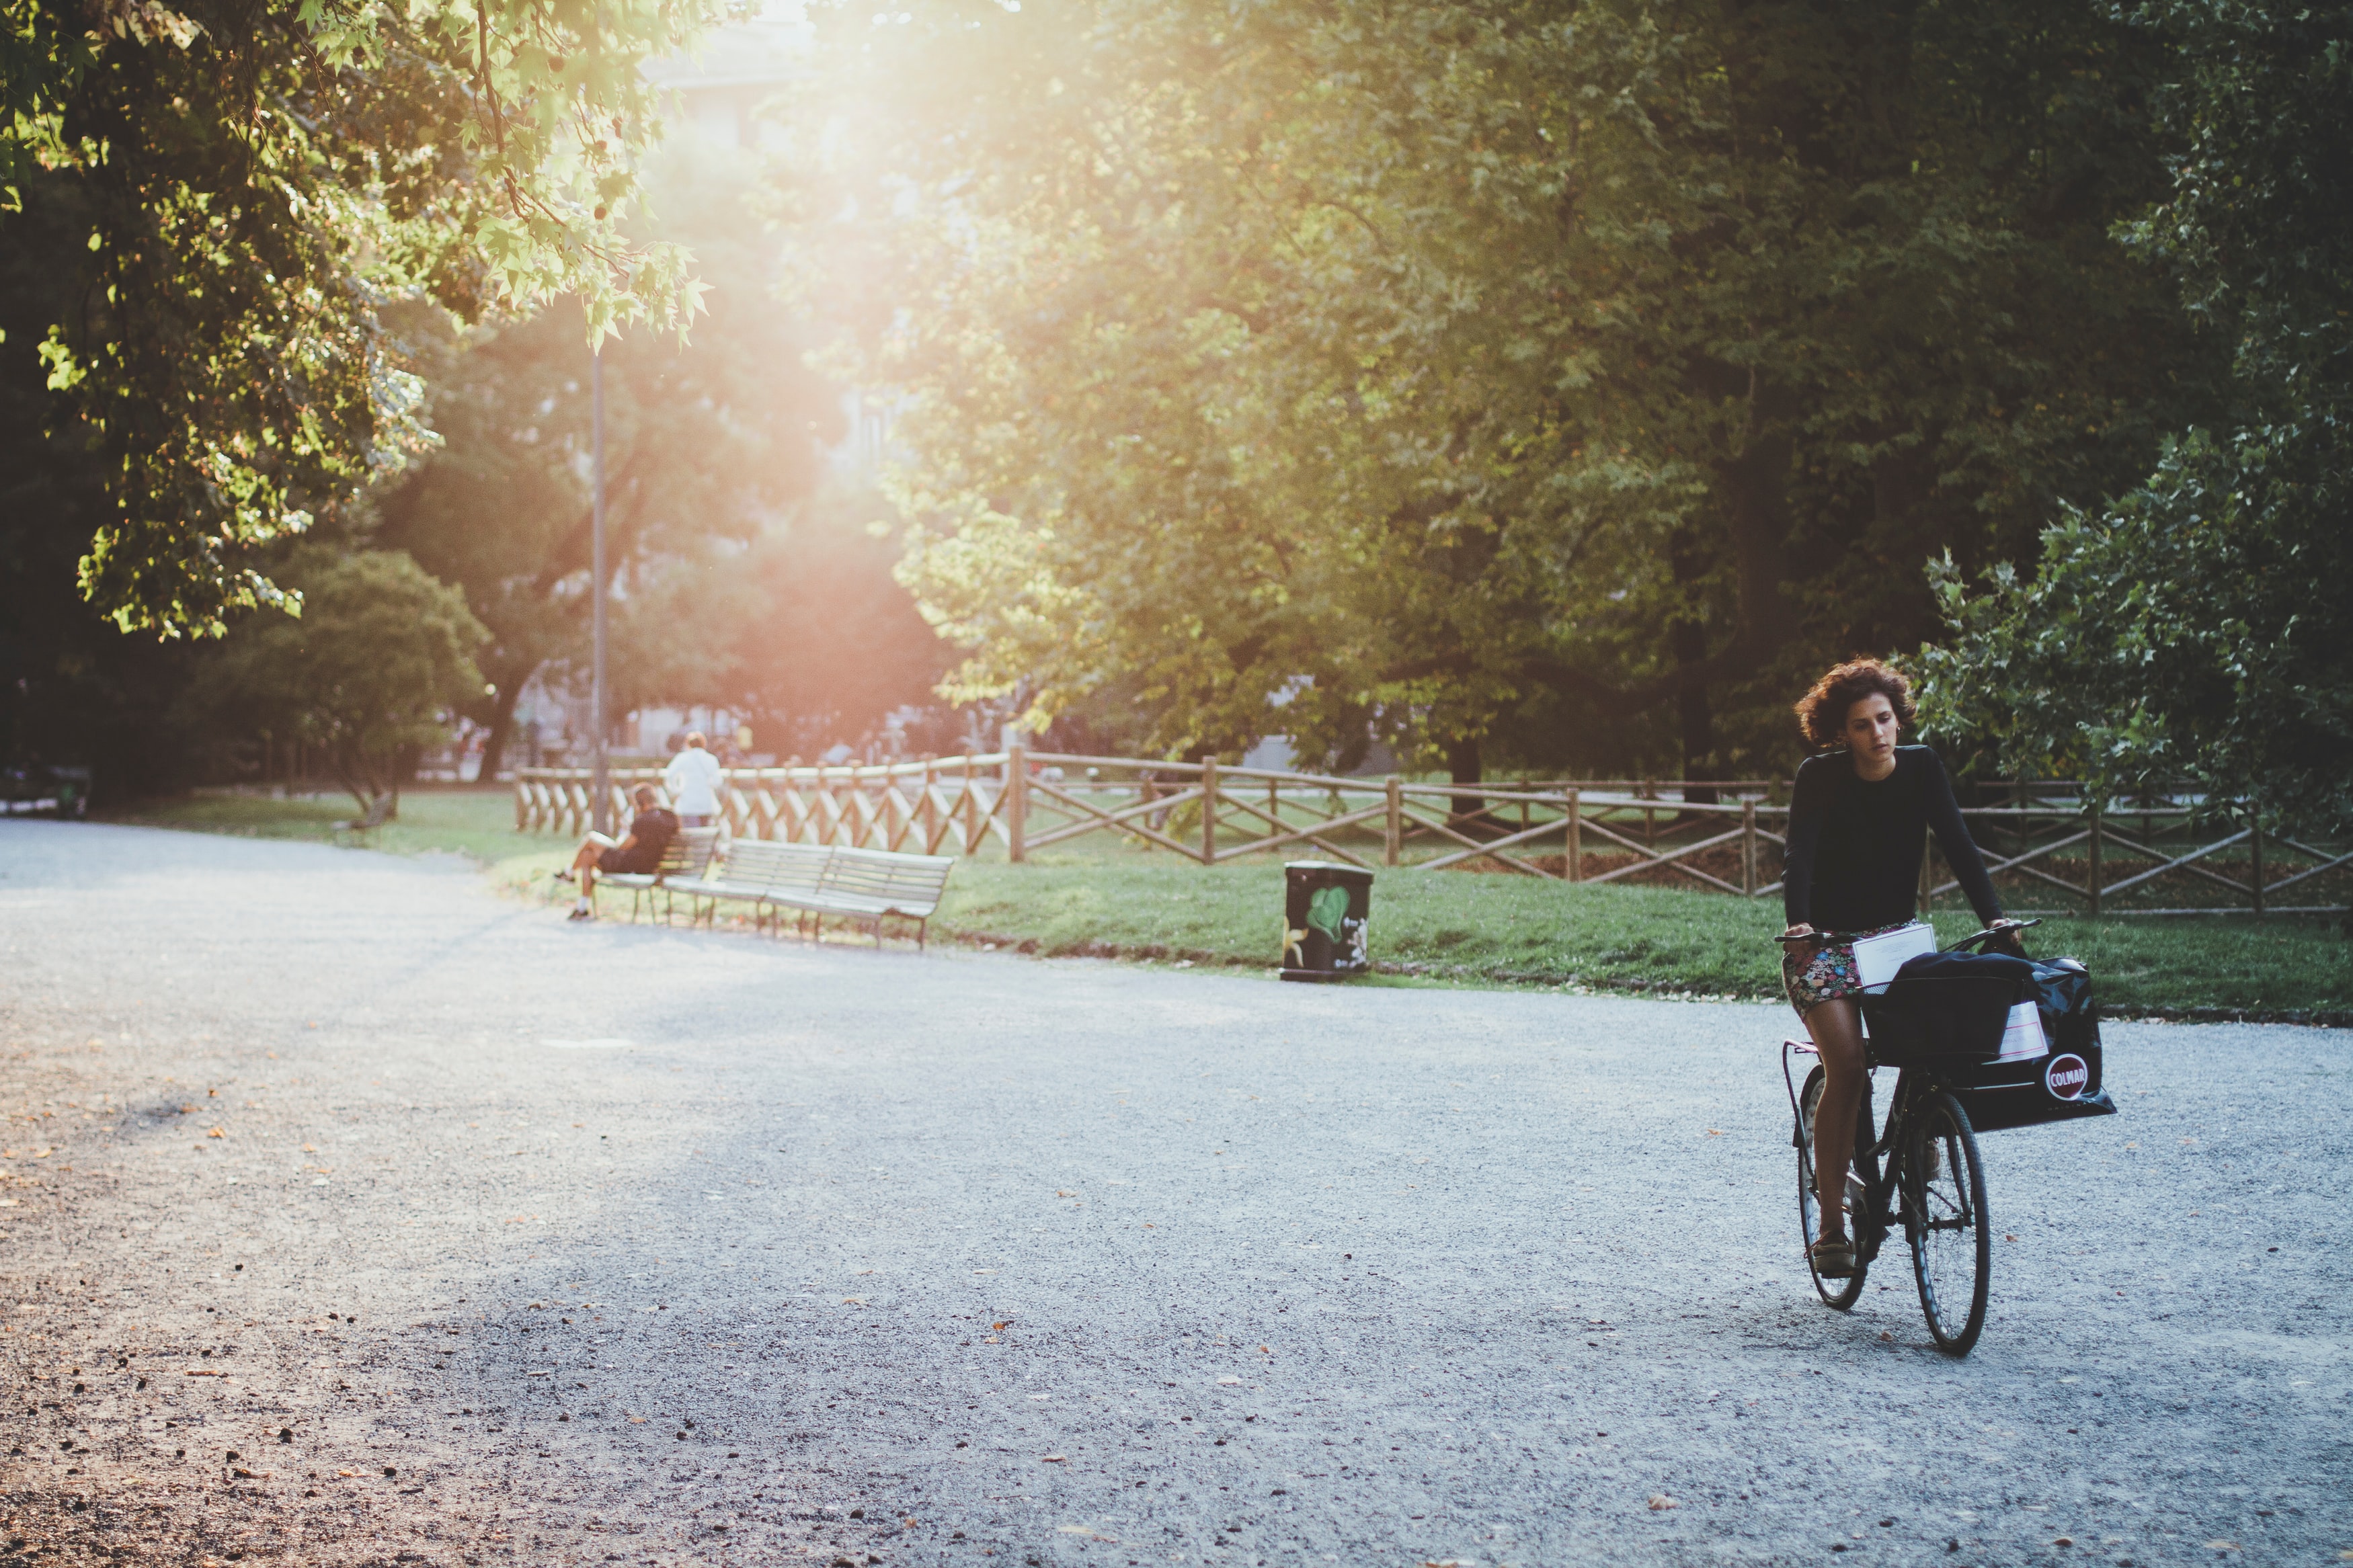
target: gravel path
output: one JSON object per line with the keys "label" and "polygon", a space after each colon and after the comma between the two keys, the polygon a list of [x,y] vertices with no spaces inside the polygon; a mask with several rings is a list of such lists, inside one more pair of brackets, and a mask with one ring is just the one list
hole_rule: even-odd
{"label": "gravel path", "polygon": [[1778,1009],[1511,994],[1282,986],[1246,977],[790,942],[600,922],[492,897],[464,869],[309,846],[10,820],[0,830],[0,1562],[1261,1564],[1911,1563],[2332,1563],[2353,1555],[2348,1036],[2288,1027],[2110,1026],[2109,1078],[2125,1116],[1986,1139],[1999,1247],[1991,1322],[1966,1363],[1936,1354],[1894,1253],[1851,1316],[1813,1302],[1797,1254]]}

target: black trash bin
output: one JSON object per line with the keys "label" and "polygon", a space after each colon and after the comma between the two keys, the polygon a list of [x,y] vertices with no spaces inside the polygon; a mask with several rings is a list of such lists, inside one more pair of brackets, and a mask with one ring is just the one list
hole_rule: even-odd
{"label": "black trash bin", "polygon": [[1368,927],[1372,872],[1357,868],[1322,862],[1286,863],[1284,932],[1280,973],[1282,980],[1318,982],[1347,978],[1369,972]]}

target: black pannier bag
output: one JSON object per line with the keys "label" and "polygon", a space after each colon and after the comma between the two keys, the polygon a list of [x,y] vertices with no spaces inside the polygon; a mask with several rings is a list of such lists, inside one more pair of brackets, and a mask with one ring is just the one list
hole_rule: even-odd
{"label": "black pannier bag", "polygon": [[[1862,1003],[1873,1058],[1881,1065],[1930,1070],[1958,1095],[1976,1131],[1986,1131],[2112,1113],[2117,1109],[2105,1090],[2097,1016],[2087,971],[2073,959],[2031,960],[1996,954],[1937,952],[1909,960],[1883,989],[1864,995]],[[2048,1049],[2039,1056],[2001,1061],[2005,1028],[2013,1005],[2033,1002]]]}

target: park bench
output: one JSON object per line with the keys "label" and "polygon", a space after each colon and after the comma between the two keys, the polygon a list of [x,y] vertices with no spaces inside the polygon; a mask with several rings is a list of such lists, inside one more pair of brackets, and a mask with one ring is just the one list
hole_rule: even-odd
{"label": "park bench", "polygon": [[895,917],[917,924],[919,950],[927,945],[927,922],[940,902],[954,858],[838,847],[796,845],[738,839],[732,845],[722,875],[675,889],[714,901],[730,899],[752,901],[764,910],[795,910],[806,923],[832,914],[866,923],[880,944],[885,921]]}
{"label": "park bench", "polygon": [[917,923],[919,952],[926,945],[928,920],[939,905],[955,858],[837,847],[814,893],[806,897],[779,900],[817,917],[832,914],[866,921],[880,945],[884,920],[896,917]]}
{"label": "park bench", "polygon": [[335,821],[330,825],[331,839],[340,844],[347,836],[364,842],[389,820],[395,806],[395,796],[388,792],[374,796],[362,816],[357,818]]}
{"label": "park bench", "polygon": [[754,907],[755,923],[765,923],[772,891],[780,903],[797,896],[816,894],[834,851],[832,847],[784,843],[739,837],[732,840],[717,870],[698,879],[672,883],[672,892],[689,895],[694,919],[713,920],[719,904],[726,900],[751,902]]}
{"label": "park bench", "polygon": [[655,894],[661,894],[666,922],[673,907],[677,884],[699,879],[710,864],[716,848],[719,828],[682,828],[666,847],[657,868],[649,873],[599,874],[596,879],[597,888],[627,889],[632,892],[632,921],[636,921],[641,903],[649,908]]}

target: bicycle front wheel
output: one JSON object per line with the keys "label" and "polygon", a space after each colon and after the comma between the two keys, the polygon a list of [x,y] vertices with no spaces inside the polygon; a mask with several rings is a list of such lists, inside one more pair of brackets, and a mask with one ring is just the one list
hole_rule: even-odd
{"label": "bicycle front wheel", "polygon": [[1926,1322],[1939,1348],[1952,1356],[1967,1355],[1980,1335],[1988,1307],[1990,1270],[1990,1238],[1984,1179],[1976,1139],[1965,1110],[1953,1094],[1940,1091],[1926,1098],[1904,1152],[1902,1184],[1905,1227],[1911,1246],[1919,1296]]}
{"label": "bicycle front wheel", "polygon": [[1799,1098],[1799,1112],[1796,1133],[1799,1202],[1802,1245],[1806,1249],[1808,1268],[1821,1300],[1841,1311],[1852,1308],[1863,1290],[1865,1268],[1859,1260],[1854,1275],[1843,1279],[1826,1278],[1814,1269],[1810,1248],[1820,1237],[1820,1203],[1817,1189],[1814,1123],[1825,1086],[1823,1069],[1818,1066],[1809,1074]]}

